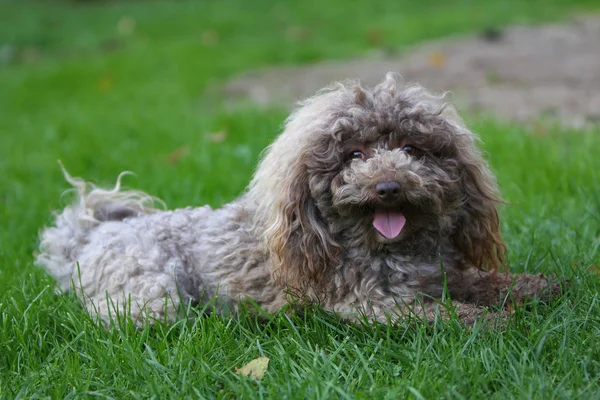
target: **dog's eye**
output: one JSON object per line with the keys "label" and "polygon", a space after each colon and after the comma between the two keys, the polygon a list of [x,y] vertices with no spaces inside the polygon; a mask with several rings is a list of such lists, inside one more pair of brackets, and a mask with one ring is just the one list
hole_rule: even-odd
{"label": "dog's eye", "polygon": [[402,151],[404,151],[410,154],[414,152],[417,149],[411,145],[406,145],[402,147]]}
{"label": "dog's eye", "polygon": [[361,160],[365,159],[365,155],[362,151],[358,150],[355,150],[349,153],[350,159],[361,159]]}

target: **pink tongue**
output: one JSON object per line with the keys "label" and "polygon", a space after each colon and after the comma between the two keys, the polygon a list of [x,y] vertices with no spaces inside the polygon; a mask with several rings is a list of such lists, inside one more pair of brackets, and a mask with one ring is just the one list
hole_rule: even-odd
{"label": "pink tongue", "polygon": [[402,230],[406,222],[406,218],[403,214],[380,210],[375,212],[375,216],[374,218],[373,225],[377,230],[380,234],[389,239],[392,239],[398,236]]}

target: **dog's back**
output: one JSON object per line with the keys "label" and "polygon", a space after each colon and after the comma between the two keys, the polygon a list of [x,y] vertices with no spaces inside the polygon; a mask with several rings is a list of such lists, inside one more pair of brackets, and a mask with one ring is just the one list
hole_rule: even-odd
{"label": "dog's back", "polygon": [[264,291],[270,279],[269,254],[261,245],[261,238],[252,232],[252,213],[247,200],[243,197],[215,211],[208,206],[163,211],[153,206],[158,200],[140,191],[120,191],[120,178],[112,190],[98,188],[79,179],[72,178],[65,172],[66,180],[76,188],[77,196],[76,201],[57,214],[54,225],[44,228],[40,235],[40,249],[35,262],[55,278],[63,291],[74,289],[89,311],[107,321],[116,313],[126,312],[135,320],[139,320],[143,313],[159,319],[174,319],[182,310],[178,305],[204,303],[219,294],[218,310],[233,310],[242,293],[258,291],[257,297],[266,296],[279,307],[285,300],[279,289],[272,287]]}

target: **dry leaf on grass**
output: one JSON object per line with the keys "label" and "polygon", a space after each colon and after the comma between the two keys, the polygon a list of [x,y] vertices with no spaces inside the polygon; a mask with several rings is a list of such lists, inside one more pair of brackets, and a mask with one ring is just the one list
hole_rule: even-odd
{"label": "dry leaf on grass", "polygon": [[205,139],[211,142],[215,143],[219,143],[223,142],[226,138],[228,134],[224,131],[218,131],[216,132],[212,132],[205,135]]}
{"label": "dry leaf on grass", "polygon": [[105,93],[109,91],[113,88],[114,84],[114,82],[112,74],[108,73],[106,73],[99,77],[96,81],[96,87],[97,91],[101,93]]}
{"label": "dry leaf on grass", "polygon": [[266,372],[268,367],[269,361],[269,357],[260,357],[251,361],[242,367],[236,369],[235,373],[241,376],[249,377],[255,380],[261,380]]}
{"label": "dry leaf on grass", "polygon": [[167,155],[167,162],[171,164],[175,164],[181,160],[182,159],[189,155],[191,149],[187,146],[183,146],[176,149]]}
{"label": "dry leaf on grass", "polygon": [[306,28],[300,27],[289,27],[285,32],[285,36],[288,40],[296,42],[300,42],[308,38],[309,36],[309,32]]}
{"label": "dry leaf on grass", "polygon": [[22,60],[27,63],[33,63],[39,60],[40,56],[40,52],[34,47],[26,47],[26,48],[22,50],[21,57]]}
{"label": "dry leaf on grass", "polygon": [[204,46],[209,47],[213,47],[219,44],[220,38],[220,37],[219,33],[215,30],[210,29],[205,31],[204,31],[201,36],[201,41]]}
{"label": "dry leaf on grass", "polygon": [[123,35],[127,35],[131,34],[135,30],[136,24],[136,23],[135,19],[129,16],[124,16],[119,19],[119,20],[117,24],[117,30],[119,34]]}
{"label": "dry leaf on grass", "polygon": [[367,33],[367,40],[370,45],[374,46],[378,46],[382,44],[384,40],[384,34],[382,30],[378,29],[370,29]]}

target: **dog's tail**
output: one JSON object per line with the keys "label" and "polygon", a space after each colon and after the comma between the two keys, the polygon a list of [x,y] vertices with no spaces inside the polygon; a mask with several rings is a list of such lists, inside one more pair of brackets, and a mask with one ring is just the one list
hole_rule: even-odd
{"label": "dog's tail", "polygon": [[130,172],[124,172],[120,174],[114,187],[109,190],[99,188],[79,178],[72,178],[61,164],[62,170],[66,180],[71,184],[76,195],[75,201],[60,212],[55,213],[55,225],[44,228],[40,234],[40,244],[36,259],[36,264],[46,269],[50,275],[56,279],[62,290],[69,290],[77,267],[77,259],[79,251],[88,243],[90,232],[105,221],[120,221],[126,218],[155,213],[158,209],[154,207],[156,203],[164,204],[158,199],[139,191],[120,191],[122,177]]}

